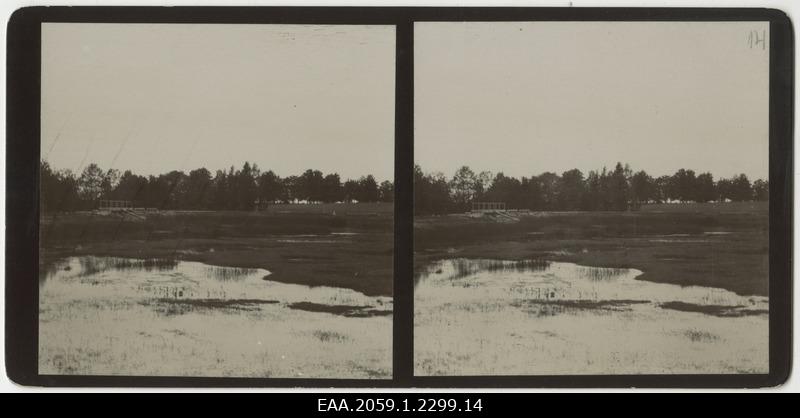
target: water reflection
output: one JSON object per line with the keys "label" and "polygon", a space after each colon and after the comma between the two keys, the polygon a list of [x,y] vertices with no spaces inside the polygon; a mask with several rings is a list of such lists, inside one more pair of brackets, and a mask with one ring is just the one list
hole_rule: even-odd
{"label": "water reflection", "polygon": [[459,280],[483,272],[507,272],[514,271],[518,272],[531,271],[545,271],[550,265],[549,261],[537,259],[523,260],[512,260],[472,259],[456,258],[429,265],[415,276],[415,284],[419,283],[420,280],[434,274],[439,275],[444,274],[447,280]]}
{"label": "water reflection", "polygon": [[173,259],[159,258],[138,259],[117,257],[107,257],[85,256],[86,257],[63,258],[40,263],[40,268],[39,279],[41,284],[52,277],[60,274],[81,277],[86,277],[109,271],[115,271],[119,272],[128,271],[166,271],[173,270],[178,266],[178,261]]}
{"label": "water reflection", "polygon": [[[241,280],[258,273],[259,269],[251,268],[229,267],[207,266],[206,271],[208,275],[220,281]],[[268,271],[264,277],[268,277],[269,273]]]}
{"label": "water reflection", "polygon": [[63,259],[58,259],[54,260],[45,261],[41,260],[39,264],[39,287],[43,286],[47,279],[55,275],[60,271],[67,271],[71,270],[71,266],[69,264],[69,260]]}
{"label": "water reflection", "polygon": [[157,271],[167,271],[175,269],[178,263],[177,260],[161,258],[135,259],[114,257],[82,257],[78,259],[81,268],[80,273],[81,276],[88,276],[111,270],[120,271],[132,270]]}

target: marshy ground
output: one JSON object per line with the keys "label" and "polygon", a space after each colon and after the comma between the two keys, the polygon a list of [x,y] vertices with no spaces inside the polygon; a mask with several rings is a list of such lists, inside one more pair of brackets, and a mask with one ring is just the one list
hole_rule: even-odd
{"label": "marshy ground", "polygon": [[462,216],[422,217],[415,220],[415,374],[422,375],[744,373],[768,372],[768,219],[766,205],[697,205],[653,208],[635,213],[534,213],[512,223]]}
{"label": "marshy ground", "polygon": [[42,260],[43,264],[67,256],[96,255],[148,259],[171,259],[201,262],[218,266],[267,269],[272,272],[271,280],[313,286],[331,286],[348,288],[370,295],[391,296],[393,269],[393,205],[369,205],[374,210],[359,212],[339,209],[338,213],[303,213],[301,204],[296,212],[275,213],[243,212],[161,212],[149,215],[145,221],[86,213],[62,214],[43,218],[41,228]]}
{"label": "marshy ground", "polygon": [[41,374],[72,374],[190,376],[226,376],[336,378],[387,378],[391,376],[393,222],[390,210],[333,215],[326,213],[161,212],[141,220],[77,213],[43,219],[41,230],[39,364]]}
{"label": "marshy ground", "polygon": [[655,205],[636,212],[545,212],[522,216],[517,223],[502,223],[456,215],[416,217],[414,234],[415,270],[419,271],[433,261],[444,258],[479,258],[513,260],[536,259],[572,262],[586,266],[636,269],[642,271],[641,280],[689,286],[693,285],[723,288],[741,295],[767,296],[769,285],[768,265],[769,243],[768,234],[769,220],[767,203]]}

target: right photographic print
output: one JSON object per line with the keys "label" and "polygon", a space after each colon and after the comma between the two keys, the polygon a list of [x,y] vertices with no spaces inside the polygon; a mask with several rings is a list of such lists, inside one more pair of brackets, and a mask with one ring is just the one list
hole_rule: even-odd
{"label": "right photographic print", "polygon": [[765,374],[769,372],[769,22],[416,22],[414,26],[414,372],[416,376],[711,374]]}

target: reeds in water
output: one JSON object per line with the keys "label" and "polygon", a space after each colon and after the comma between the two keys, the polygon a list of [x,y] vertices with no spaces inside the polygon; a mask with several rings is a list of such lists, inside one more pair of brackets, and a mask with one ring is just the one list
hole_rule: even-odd
{"label": "reeds in water", "polygon": [[233,267],[207,266],[206,269],[208,275],[220,281],[236,281],[245,279],[245,278],[258,272],[258,269],[251,268]]}
{"label": "reeds in water", "polygon": [[498,272],[538,272],[547,270],[550,266],[550,261],[538,259],[515,260],[511,261],[505,260],[497,260],[483,259],[479,260],[463,259],[451,260],[454,270],[454,274],[450,278],[454,280],[460,279],[486,271],[495,273]]}
{"label": "reeds in water", "polygon": [[68,261],[63,259],[58,260],[43,262],[39,262],[39,284],[41,285],[48,279],[53,276],[60,271],[70,269]]}
{"label": "reeds in water", "polygon": [[79,261],[81,268],[80,276],[88,276],[110,270],[122,271],[131,270],[158,271],[166,271],[175,269],[178,265],[178,261],[173,259],[160,258],[138,259],[111,257],[81,257]]}
{"label": "reeds in water", "polygon": [[625,275],[630,271],[625,268],[590,267],[579,267],[578,271],[581,277],[594,281],[602,281],[613,280]]}

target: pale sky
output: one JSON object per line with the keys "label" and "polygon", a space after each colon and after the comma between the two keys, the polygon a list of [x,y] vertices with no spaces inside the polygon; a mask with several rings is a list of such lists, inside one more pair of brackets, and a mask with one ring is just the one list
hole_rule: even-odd
{"label": "pale sky", "polygon": [[58,168],[79,172],[92,161],[104,168],[128,169],[144,175],[205,167],[213,171],[251,161],[282,176],[298,174],[309,168],[338,173],[345,179],[373,173],[379,181],[394,178],[394,149],[395,26],[247,25],[173,24],[100,24],[42,23],[42,157]]}
{"label": "pale sky", "polygon": [[[612,168],[617,161],[628,162],[634,170],[644,169],[653,176],[673,173],[680,168],[710,171],[717,179],[742,172],[753,178],[768,178],[768,142],[769,22],[479,22],[415,23],[415,158],[425,171],[441,171],[450,177],[458,167],[465,164],[477,171],[488,170],[518,177],[577,168],[586,173],[589,169]],[[765,50],[759,43],[750,48],[750,32],[766,33]]]}

